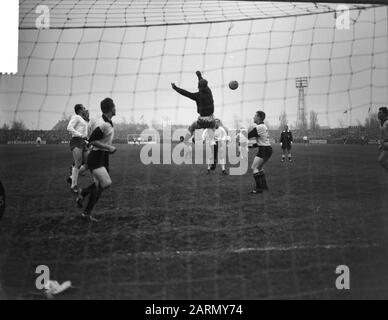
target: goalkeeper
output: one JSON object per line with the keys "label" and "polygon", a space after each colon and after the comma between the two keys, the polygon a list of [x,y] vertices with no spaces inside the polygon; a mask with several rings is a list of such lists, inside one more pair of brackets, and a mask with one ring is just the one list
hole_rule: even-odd
{"label": "goalkeeper", "polygon": [[189,129],[190,135],[193,136],[196,129],[213,129],[213,131],[215,127],[214,108],[214,103],[213,96],[211,90],[208,85],[208,81],[203,78],[200,71],[197,71],[196,74],[198,78],[198,92],[192,93],[178,87],[173,82],[171,85],[173,89],[182,95],[191,99],[195,101],[197,106],[197,111],[199,115],[197,121],[193,122]]}

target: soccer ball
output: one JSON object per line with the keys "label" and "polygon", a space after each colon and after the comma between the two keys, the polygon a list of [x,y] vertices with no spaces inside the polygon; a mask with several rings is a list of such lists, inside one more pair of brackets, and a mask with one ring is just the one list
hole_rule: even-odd
{"label": "soccer ball", "polygon": [[233,80],[229,82],[229,87],[232,91],[233,90],[237,89],[239,85],[237,81],[235,80]]}

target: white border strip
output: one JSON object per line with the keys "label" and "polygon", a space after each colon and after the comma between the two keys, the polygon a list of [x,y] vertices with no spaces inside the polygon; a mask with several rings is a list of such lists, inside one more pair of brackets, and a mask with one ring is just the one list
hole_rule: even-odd
{"label": "white border strip", "polygon": [[18,61],[18,31],[19,9],[19,5],[18,0],[1,0],[0,3],[0,67],[0,73],[7,74],[13,74],[17,73]]}

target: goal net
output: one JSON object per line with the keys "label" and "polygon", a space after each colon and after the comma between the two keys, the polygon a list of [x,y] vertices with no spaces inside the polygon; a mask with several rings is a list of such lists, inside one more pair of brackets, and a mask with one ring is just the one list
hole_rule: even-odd
{"label": "goal net", "polygon": [[[59,119],[72,113],[73,105],[83,103],[94,116],[99,113],[99,102],[107,96],[112,96],[118,104],[118,121],[126,119],[136,123],[141,119],[149,124],[166,120],[179,124],[189,124],[196,116],[196,109],[192,102],[173,91],[170,84],[174,83],[190,91],[195,91],[197,85],[195,71],[200,69],[213,91],[215,103],[215,114],[230,128],[249,124],[256,109],[265,109],[270,126],[278,126],[280,114],[285,112],[290,125],[297,122],[298,91],[295,87],[296,77],[308,77],[308,86],[305,90],[306,113],[312,110],[317,112],[321,126],[354,125],[361,121],[377,106],[387,102],[387,7],[379,5],[348,4],[348,22],[346,11],[343,15],[336,4],[245,1],[162,0],[158,1],[142,0],[123,1],[59,0],[33,1],[20,1],[20,38],[19,71],[16,76],[2,76],[0,87],[1,120],[23,120],[30,129],[51,129]],[[44,23],[42,6],[47,6],[49,14],[48,29],[37,29],[37,23]],[[228,89],[229,80],[238,80],[240,87],[234,91]]]}
{"label": "goal net", "polygon": [[[299,167],[280,169],[273,176],[278,187],[258,200],[247,196],[248,177],[205,176],[200,166],[142,166],[134,147],[116,154],[111,163],[114,186],[99,203],[98,211],[105,216],[101,224],[86,227],[77,222],[69,193],[67,199],[59,164],[72,161],[49,149],[41,148],[42,159],[36,171],[32,159],[26,169],[26,179],[13,182],[13,199],[30,199],[11,203],[12,216],[0,233],[7,249],[0,251],[0,271],[11,284],[27,287],[34,284],[32,268],[43,263],[55,268],[56,275],[77,280],[78,294],[83,297],[188,299],[295,298],[311,297],[326,298],[342,294],[334,288],[335,266],[347,261],[368,252],[368,262],[378,264],[387,257],[375,260],[377,236],[383,233],[377,226],[387,200],[373,167],[370,177],[365,166],[353,163],[348,154],[329,152],[319,157],[310,150]],[[109,95],[116,101],[117,113],[114,122],[147,123],[150,128],[160,128],[160,123],[167,122],[177,126],[190,124],[197,116],[195,104],[171,89],[171,82],[191,92],[197,89],[196,70],[201,70],[213,91],[216,115],[228,128],[248,127],[257,109],[263,109],[271,126],[277,127],[280,119],[286,115],[288,124],[296,123],[300,96],[295,82],[297,78],[307,79],[304,91],[304,112],[316,111],[321,126],[355,126],[388,100],[388,6],[350,3],[341,12],[337,4],[251,1],[167,0],[21,0],[20,5],[20,34],[18,75],[0,75],[0,122],[23,121],[29,129],[50,130],[58,121],[73,113],[73,106],[81,102],[89,109],[92,118],[100,116],[99,102]],[[7,155],[15,157],[15,170],[5,176],[20,175],[20,160],[26,153],[16,150]],[[142,138],[134,129],[119,136],[123,141]],[[362,282],[359,286],[366,291],[380,286]],[[379,272],[366,264],[367,274],[379,276]],[[239,88],[230,91],[228,82],[238,80]],[[50,21],[39,18],[47,7]],[[36,27],[47,21],[49,29]],[[21,275],[15,271],[21,265]],[[359,157],[360,151],[350,154]],[[27,192],[19,186],[23,182]]]}

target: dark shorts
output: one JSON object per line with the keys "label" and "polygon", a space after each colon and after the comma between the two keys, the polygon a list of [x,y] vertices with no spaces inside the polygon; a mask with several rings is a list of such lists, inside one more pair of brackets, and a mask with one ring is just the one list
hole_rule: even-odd
{"label": "dark shorts", "polygon": [[387,139],[385,140],[384,141],[382,145],[383,147],[382,151],[383,151],[387,152],[388,150],[388,139]]}
{"label": "dark shorts", "polygon": [[200,129],[206,129],[211,128],[211,129],[215,128],[215,121],[213,120],[209,120],[211,121],[199,119],[196,123],[197,123],[197,128]]}
{"label": "dark shorts", "polygon": [[72,152],[75,148],[76,148],[80,149],[84,151],[87,151],[87,146],[84,138],[78,137],[73,137],[70,141],[70,148]]}
{"label": "dark shorts", "polygon": [[283,142],[282,146],[282,150],[291,150],[292,149],[292,145],[290,144],[284,144]]}
{"label": "dark shorts", "polygon": [[193,123],[189,128],[189,131],[192,132],[199,129],[211,129],[215,128],[215,119],[213,115],[205,117],[198,117],[198,120]]}
{"label": "dark shorts", "polygon": [[272,147],[270,146],[259,146],[258,151],[256,156],[266,161],[267,161],[271,158],[273,151]]}
{"label": "dark shorts", "polygon": [[105,167],[109,173],[109,153],[105,151],[98,150],[94,150],[89,153],[87,160],[87,166],[90,171],[103,167]]}

